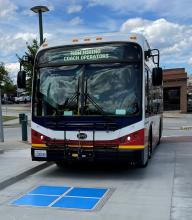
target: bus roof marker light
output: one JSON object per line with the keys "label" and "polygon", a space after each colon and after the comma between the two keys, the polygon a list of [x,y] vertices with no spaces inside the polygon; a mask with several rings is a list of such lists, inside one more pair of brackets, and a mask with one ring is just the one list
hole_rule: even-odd
{"label": "bus roof marker light", "polygon": [[91,39],[89,38],[85,38],[84,41],[87,42],[91,41]]}
{"label": "bus roof marker light", "polygon": [[48,43],[44,43],[42,46],[43,48],[47,48],[48,47]]}
{"label": "bus roof marker light", "polygon": [[130,40],[137,40],[137,37],[133,35],[134,36],[130,36]]}
{"label": "bus roof marker light", "polygon": [[72,42],[79,42],[79,40],[77,39],[73,39]]}
{"label": "bus roof marker light", "polygon": [[96,37],[96,39],[97,41],[102,40],[104,39],[101,37]]}

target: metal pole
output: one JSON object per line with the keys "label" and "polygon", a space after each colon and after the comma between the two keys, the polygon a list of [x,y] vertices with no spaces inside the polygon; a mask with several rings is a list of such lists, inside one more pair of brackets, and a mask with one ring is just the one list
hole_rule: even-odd
{"label": "metal pole", "polygon": [[35,6],[30,9],[35,13],[38,13],[39,19],[39,29],[40,41],[40,45],[44,44],[43,43],[43,39],[44,41],[43,36],[43,26],[42,17],[42,13],[49,11],[48,7],[44,6]]}
{"label": "metal pole", "polygon": [[42,11],[40,10],[38,11],[39,17],[39,27],[40,41],[40,45],[44,44],[43,43],[43,29],[42,16]]}
{"label": "metal pole", "polygon": [[0,142],[4,142],[4,137],[3,124],[2,110],[1,99],[1,87],[0,89]]}

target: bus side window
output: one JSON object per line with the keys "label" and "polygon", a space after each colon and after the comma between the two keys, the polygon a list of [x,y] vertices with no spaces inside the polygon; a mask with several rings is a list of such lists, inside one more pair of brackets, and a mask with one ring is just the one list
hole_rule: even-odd
{"label": "bus side window", "polygon": [[149,73],[147,69],[145,69],[145,113],[147,117],[149,114]]}
{"label": "bus side window", "polygon": [[153,103],[154,98],[153,100],[154,91],[154,88],[152,84],[152,73],[149,69],[148,71],[148,97],[149,109],[149,113],[151,116],[154,112]]}

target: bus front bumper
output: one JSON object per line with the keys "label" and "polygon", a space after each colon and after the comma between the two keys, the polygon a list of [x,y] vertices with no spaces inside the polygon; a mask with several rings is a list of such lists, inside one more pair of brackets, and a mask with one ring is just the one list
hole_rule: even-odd
{"label": "bus front bumper", "polygon": [[66,147],[64,148],[51,148],[47,147],[39,148],[33,148],[32,146],[31,152],[32,160],[35,161],[67,161],[65,160],[74,161],[98,161],[102,160],[104,161],[115,160],[133,162],[139,162],[142,160],[144,151],[144,146],[142,147],[127,148],[125,147],[120,148],[120,147],[115,146],[113,147],[103,147],[85,148],[81,148],[77,147],[73,148]]}

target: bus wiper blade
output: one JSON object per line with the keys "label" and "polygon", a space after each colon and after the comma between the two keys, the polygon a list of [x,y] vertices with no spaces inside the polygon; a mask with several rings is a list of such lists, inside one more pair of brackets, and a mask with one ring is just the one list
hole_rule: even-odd
{"label": "bus wiper blade", "polygon": [[[105,113],[103,109],[94,101],[88,93],[85,93],[85,101],[86,103],[87,99],[95,106],[98,111],[104,115],[105,115]],[[86,109],[86,104],[85,107]]]}
{"label": "bus wiper blade", "polygon": [[86,78],[85,93],[84,92],[85,99],[83,109],[83,113],[87,106],[87,100],[89,100],[96,108],[102,115],[105,115],[105,113],[103,109],[101,109],[103,108],[99,106],[92,98],[89,94],[87,90],[87,80]]}
{"label": "bus wiper blade", "polygon": [[76,92],[71,96],[72,97],[67,98],[63,106],[64,108],[70,106],[71,103],[76,99],[77,99],[77,105],[78,107],[80,93],[79,90],[79,77],[78,80],[78,84]]}

